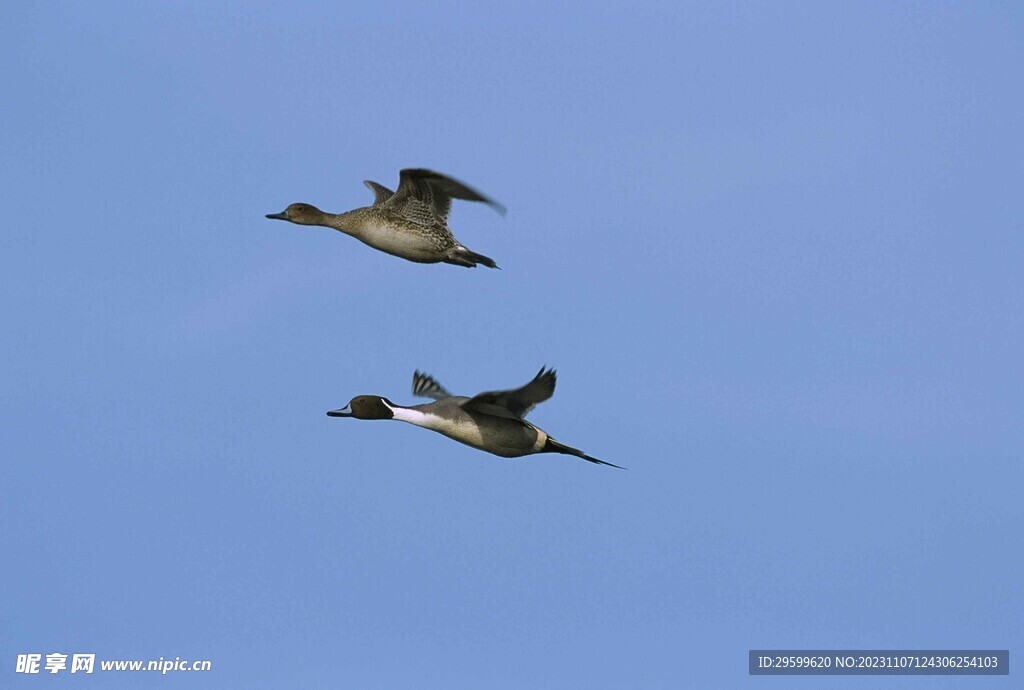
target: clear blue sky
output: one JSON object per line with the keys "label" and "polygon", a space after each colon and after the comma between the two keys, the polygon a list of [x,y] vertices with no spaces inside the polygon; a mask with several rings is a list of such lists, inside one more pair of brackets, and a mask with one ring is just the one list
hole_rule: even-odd
{"label": "clear blue sky", "polygon": [[[762,679],[745,675],[748,648],[1001,648],[1024,651],[1024,424],[1024,129],[1024,14],[1015,3],[522,3],[288,3],[214,9],[188,3],[12,4],[0,29],[0,206],[6,214],[0,244],[0,456],[0,686],[61,683],[13,674],[18,652],[95,652],[99,658],[210,658],[215,672],[162,678],[105,674],[104,687],[878,688],[894,679]],[[559,456],[501,460],[408,425],[330,419],[323,413],[367,392],[411,405],[411,372],[420,367],[460,394],[520,385],[545,364],[559,369],[559,390],[529,417],[561,440],[629,469],[628,473]],[[370,202],[363,178],[393,186],[402,166],[430,167],[463,179],[509,206],[505,219],[482,206],[457,202],[450,221],[459,239],[502,265],[502,271],[404,263],[332,231],[265,220],[296,200],[338,212]],[[965,687],[965,680],[908,678],[900,688]],[[983,684],[1019,688],[1020,672]]]}

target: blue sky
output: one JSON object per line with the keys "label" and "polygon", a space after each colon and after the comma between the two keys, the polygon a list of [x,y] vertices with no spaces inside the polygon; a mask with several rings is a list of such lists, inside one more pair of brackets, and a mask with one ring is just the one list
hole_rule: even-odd
{"label": "blue sky", "polygon": [[[102,659],[210,658],[214,672],[153,678],[125,673],[66,683],[110,687],[881,687],[877,678],[748,678],[748,648],[993,648],[1021,650],[1024,451],[1024,241],[1022,235],[1024,13],[1013,3],[495,3],[258,4],[217,9],[190,3],[17,4],[0,27],[0,201],[7,214],[0,249],[0,418],[4,479],[0,486],[0,660],[5,686],[62,683],[13,673],[17,653],[94,652]],[[412,370],[424,369],[459,394],[521,385],[545,364],[559,369],[558,392],[529,417],[562,441],[629,469],[627,473],[558,455],[502,460],[406,425],[330,419],[323,413],[367,392],[409,405]],[[264,220],[297,200],[335,212],[370,203],[363,178],[394,186],[400,167],[436,168],[466,181],[509,206],[504,219],[483,206],[457,202],[450,223],[462,243],[497,260],[503,271],[405,263],[327,230]],[[964,687],[956,678],[906,678],[900,687]],[[1012,688],[1014,676],[985,683]]]}

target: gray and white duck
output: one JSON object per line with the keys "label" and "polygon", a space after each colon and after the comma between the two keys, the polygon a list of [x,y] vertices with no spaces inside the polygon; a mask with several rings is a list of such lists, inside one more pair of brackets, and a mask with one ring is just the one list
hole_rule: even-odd
{"label": "gray and white duck", "polygon": [[384,397],[373,395],[358,395],[343,408],[326,412],[331,417],[352,417],[365,420],[398,420],[437,432],[469,446],[503,457],[518,457],[540,453],[560,453],[578,457],[593,463],[626,469],[595,458],[580,450],[558,442],[542,429],[526,421],[524,417],[535,405],[552,397],[556,383],[555,370],[542,368],[533,380],[518,389],[480,393],[472,397],[452,395],[429,375],[416,371],[413,378],[413,394],[422,397],[433,398],[435,402],[407,407],[396,404]]}

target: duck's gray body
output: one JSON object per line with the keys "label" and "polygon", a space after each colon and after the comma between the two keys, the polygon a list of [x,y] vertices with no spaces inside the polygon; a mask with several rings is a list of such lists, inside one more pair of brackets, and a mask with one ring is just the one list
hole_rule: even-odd
{"label": "duck's gray body", "polygon": [[463,406],[473,398],[462,396],[453,396],[437,402],[395,409],[393,418],[435,431],[467,445],[503,457],[518,457],[542,451],[548,437],[546,433],[524,420],[501,417],[474,411]]}
{"label": "duck's gray body", "polygon": [[614,466],[554,440],[544,431],[522,418],[537,404],[553,396],[556,380],[555,371],[542,369],[532,381],[519,389],[481,393],[472,397],[451,395],[431,377],[417,371],[413,379],[413,394],[434,398],[436,402],[405,407],[378,396],[357,396],[344,408],[327,413],[331,416],[370,419],[394,419],[435,431],[469,446],[503,457],[518,457],[539,453],[560,453],[574,455],[594,463]]}
{"label": "duck's gray body", "polygon": [[444,262],[471,268],[478,264],[498,268],[493,260],[470,250],[456,241],[448,225],[452,199],[462,199],[487,203],[503,213],[504,207],[461,182],[436,172],[423,169],[403,169],[400,173],[400,183],[396,193],[374,181],[363,181],[375,195],[374,205],[338,214],[325,213],[310,205],[301,203],[290,205],[284,212],[266,215],[272,219],[286,220],[299,224],[331,227],[383,252],[418,263],[433,263]]}

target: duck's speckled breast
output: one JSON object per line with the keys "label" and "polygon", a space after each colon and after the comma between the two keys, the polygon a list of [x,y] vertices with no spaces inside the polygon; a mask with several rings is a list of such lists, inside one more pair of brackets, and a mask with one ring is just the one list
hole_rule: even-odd
{"label": "duck's speckled breast", "polygon": [[374,214],[362,219],[353,236],[378,250],[416,262],[431,263],[443,260],[448,252],[455,244],[451,234],[442,228],[421,226],[393,215]]}

